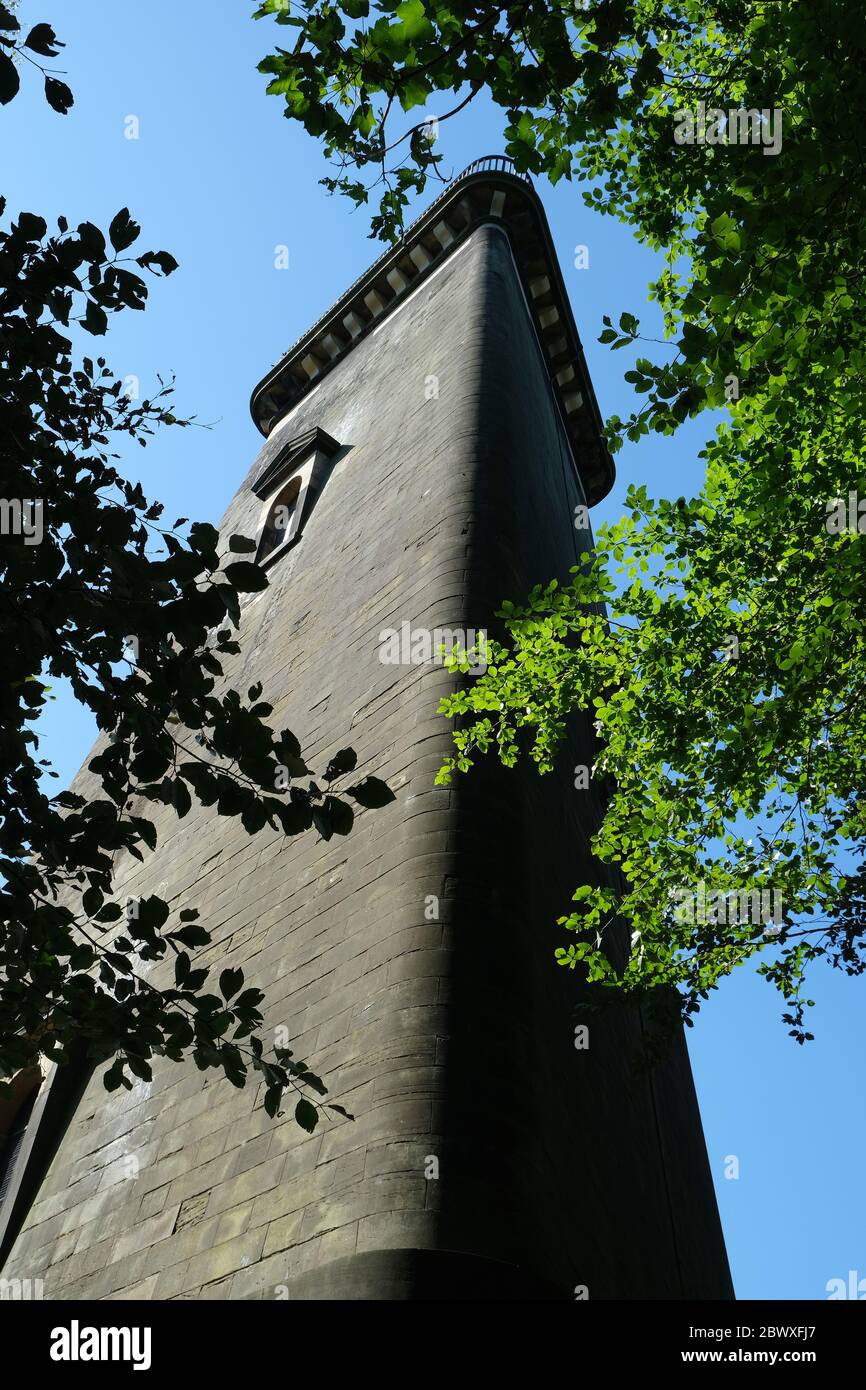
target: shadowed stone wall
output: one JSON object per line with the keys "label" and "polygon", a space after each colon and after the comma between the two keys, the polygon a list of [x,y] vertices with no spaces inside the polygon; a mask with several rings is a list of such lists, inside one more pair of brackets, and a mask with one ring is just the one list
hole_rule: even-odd
{"label": "shadowed stone wall", "polygon": [[[390,666],[379,661],[379,632],[388,627],[490,628],[499,602],[568,569],[586,538],[571,523],[581,497],[504,232],[490,225],[477,231],[298,405],[270,438],[223,520],[226,531],[255,532],[262,512],[249,481],[284,440],[319,425],[344,447],[296,546],[271,568],[269,590],[248,600],[228,680],[239,690],[261,680],[276,723],[294,729],[313,767],[347,744],[358,750],[360,770],[385,778],[398,800],[382,810],[360,812],[348,838],[287,840],[267,830],[251,838],[236,824],[199,807],[180,822],[155,807],[160,846],[144,865],[127,864],[122,894],[162,893],[178,907],[197,905],[215,938],[202,963],[237,966],[266,993],[266,1027],[287,1026],[296,1055],[307,1058],[357,1120],[328,1122],[306,1137],[289,1118],[269,1120],[254,1084],[241,1091],[188,1065],[160,1064],[151,1083],[107,1096],[97,1075],[86,1092],[3,1274],[44,1279],[47,1298],[572,1298],[579,1284],[594,1298],[730,1297],[730,1282],[685,1048],[651,1081],[628,1065],[640,1020],[615,1014],[591,1023],[589,1050],[574,1049],[576,978],[555,966],[556,920],[589,870],[588,842],[600,810],[593,792],[573,789],[573,766],[592,762],[591,731],[577,725],[555,775],[485,766],[450,789],[433,789],[433,777],[449,747],[448,725],[434,711],[455,679],[436,666]],[[438,400],[424,385],[438,377]]]}

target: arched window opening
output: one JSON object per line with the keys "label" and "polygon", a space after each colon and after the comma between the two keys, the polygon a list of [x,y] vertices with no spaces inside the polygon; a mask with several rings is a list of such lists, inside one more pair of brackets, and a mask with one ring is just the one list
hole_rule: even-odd
{"label": "arched window opening", "polygon": [[295,476],[286,483],[269,503],[260,535],[256,558],[258,563],[265,565],[273,561],[290,543],[297,528],[297,514],[301,483],[301,476]]}

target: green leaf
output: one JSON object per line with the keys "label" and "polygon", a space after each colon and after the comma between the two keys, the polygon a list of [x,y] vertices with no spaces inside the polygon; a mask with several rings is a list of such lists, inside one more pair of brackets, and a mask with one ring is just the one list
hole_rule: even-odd
{"label": "green leaf", "polygon": [[396,29],[397,33],[401,39],[411,43],[419,42],[432,36],[434,31],[426,12],[423,0],[405,0],[397,6],[396,13],[397,24]]}

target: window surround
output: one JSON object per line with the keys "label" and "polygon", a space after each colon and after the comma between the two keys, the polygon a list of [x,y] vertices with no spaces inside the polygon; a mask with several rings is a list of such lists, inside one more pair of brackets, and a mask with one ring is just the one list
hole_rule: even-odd
{"label": "window surround", "polygon": [[[340,448],[339,443],[317,427],[286,441],[252,484],[252,492],[265,504],[259,525],[256,561],[262,568],[268,568],[300,538],[302,528],[323,485],[331,461]],[[274,540],[275,529],[270,523],[274,520],[281,521],[276,509],[290,507],[290,511]]]}

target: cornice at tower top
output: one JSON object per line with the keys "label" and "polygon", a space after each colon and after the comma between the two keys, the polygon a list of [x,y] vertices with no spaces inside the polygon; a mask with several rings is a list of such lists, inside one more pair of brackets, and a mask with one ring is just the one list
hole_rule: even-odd
{"label": "cornice at tower top", "polygon": [[494,155],[471,164],[406,230],[400,243],[388,249],[284,355],[253,391],[250,410],[257,427],[266,437],[279,419],[340,361],[479,226],[497,224],[507,234],[529,304],[550,379],[589,504],[599,502],[612,488],[616,470],[602,433],[602,421],[543,206],[528,177],[516,173],[507,157]]}

